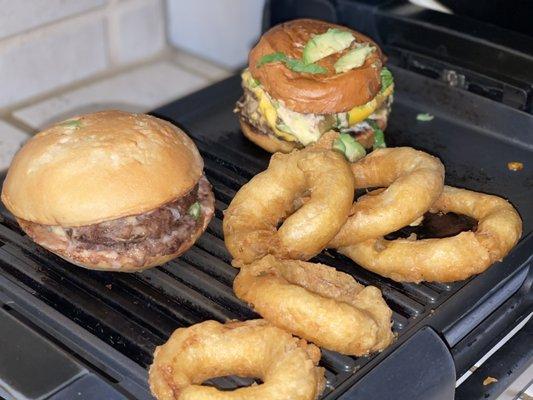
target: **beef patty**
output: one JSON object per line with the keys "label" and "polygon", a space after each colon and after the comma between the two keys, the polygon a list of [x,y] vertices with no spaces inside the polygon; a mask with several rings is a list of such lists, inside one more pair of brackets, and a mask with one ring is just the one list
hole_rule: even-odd
{"label": "beef patty", "polygon": [[184,196],[153,210],[137,215],[124,217],[91,225],[75,227],[67,227],[43,225],[19,219],[19,224],[34,241],[48,249],[74,261],[80,257],[89,258],[91,262],[97,264],[100,259],[117,265],[127,263],[142,265],[147,259],[173,254],[189,247],[203,231],[214,214],[214,199],[210,185],[204,175],[195,187]]}
{"label": "beef patty", "polygon": [[[245,87],[244,93],[236,104],[234,111],[243,121],[255,129],[255,133],[276,136],[259,110],[259,102],[254,93]],[[368,149],[373,147],[374,141],[374,130],[366,120],[363,120],[343,132],[348,133],[354,137],[362,146]],[[373,121],[382,131],[386,129],[391,108],[392,100],[392,95],[372,114],[367,118]],[[338,130],[325,124],[324,129],[320,129],[322,134],[331,129]],[[298,141],[299,147],[303,145]],[[334,118],[333,114],[330,118]]]}

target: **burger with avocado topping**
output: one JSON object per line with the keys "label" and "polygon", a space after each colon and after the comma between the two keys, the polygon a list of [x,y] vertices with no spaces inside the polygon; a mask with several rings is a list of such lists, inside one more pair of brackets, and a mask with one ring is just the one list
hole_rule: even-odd
{"label": "burger with avocado topping", "polygon": [[264,34],[249,54],[249,67],[242,72],[242,84],[244,92],[236,107],[243,133],[252,141],[270,152],[287,152],[315,143],[326,131],[335,130],[355,139],[356,153],[362,156],[367,149],[385,146],[383,131],[386,127],[391,106],[394,87],[392,75],[383,65],[385,58],[377,44],[364,35],[345,27],[317,20],[300,19],[277,25]]}

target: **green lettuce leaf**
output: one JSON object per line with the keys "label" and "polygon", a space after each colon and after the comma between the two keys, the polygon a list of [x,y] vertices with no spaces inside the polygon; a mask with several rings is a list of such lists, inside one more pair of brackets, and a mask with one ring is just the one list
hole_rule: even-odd
{"label": "green lettuce leaf", "polygon": [[301,73],[319,74],[327,72],[327,69],[317,64],[313,63],[309,64],[305,64],[302,60],[294,58],[288,57],[282,52],[277,52],[262,56],[257,65],[258,68],[268,63],[279,62],[283,62],[286,67],[293,71]]}

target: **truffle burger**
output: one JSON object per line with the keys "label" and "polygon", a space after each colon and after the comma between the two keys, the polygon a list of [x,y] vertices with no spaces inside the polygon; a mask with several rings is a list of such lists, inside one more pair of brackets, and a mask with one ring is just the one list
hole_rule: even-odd
{"label": "truffle burger", "polygon": [[8,210],[14,214],[23,230],[37,243],[73,263],[87,268],[118,271],[136,271],[162,264],[186,251],[203,232],[213,215],[214,199],[210,185],[203,174],[203,160],[191,139],[176,126],[152,116],[115,111],[105,111],[80,116],[58,123],[33,137],[16,155],[7,174],[1,197]]}
{"label": "truffle burger", "polygon": [[237,104],[236,112],[240,115],[241,129],[249,139],[270,152],[287,152],[316,142],[323,133],[332,129],[355,137],[357,146],[364,156],[364,148],[384,147],[383,131],[387,124],[394,86],[391,73],[383,66],[385,58],[377,45],[369,38],[345,27],[317,20],[299,19],[275,26],[263,35],[249,54],[249,67],[242,72],[242,83],[244,94]]}

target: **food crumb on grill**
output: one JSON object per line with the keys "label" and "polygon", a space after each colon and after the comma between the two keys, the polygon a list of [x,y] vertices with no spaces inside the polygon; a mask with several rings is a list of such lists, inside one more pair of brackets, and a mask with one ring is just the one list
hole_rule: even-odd
{"label": "food crumb on grill", "polygon": [[427,113],[418,113],[416,117],[417,121],[426,122],[431,121],[435,118],[434,117],[432,114]]}
{"label": "food crumb on grill", "polygon": [[514,162],[508,162],[507,164],[507,168],[512,171],[519,171],[523,169],[523,167],[524,167],[522,162],[512,161]]}
{"label": "food crumb on grill", "polygon": [[406,239],[406,240],[411,241],[415,241],[417,240],[417,236],[416,233],[411,233]]}
{"label": "food crumb on grill", "polygon": [[498,380],[496,378],[489,376],[483,381],[483,385],[486,386],[496,382],[498,382]]}

